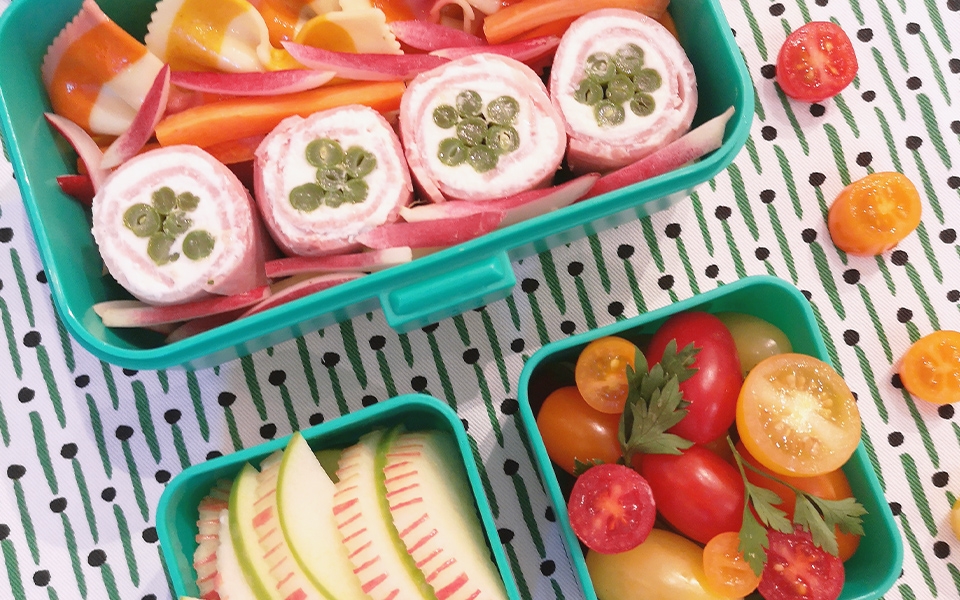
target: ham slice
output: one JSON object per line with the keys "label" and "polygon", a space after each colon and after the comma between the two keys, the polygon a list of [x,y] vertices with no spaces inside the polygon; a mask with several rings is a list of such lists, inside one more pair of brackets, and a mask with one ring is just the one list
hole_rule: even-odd
{"label": "ham slice", "polygon": [[[366,106],[350,105],[316,113],[306,118],[295,116],[285,119],[257,147],[254,168],[254,192],[266,225],[277,245],[289,255],[320,256],[341,253],[358,249],[357,236],[378,226],[396,221],[400,210],[411,201],[413,188],[400,143],[393,129],[380,113]],[[330,150],[324,157],[329,164],[320,165],[310,149],[321,142],[330,146],[332,142],[340,150]],[[357,156],[365,156],[365,163],[359,169],[355,165]]]}
{"label": "ham slice", "polygon": [[[680,137],[689,129],[696,111],[698,97],[694,70],[679,42],[657,21],[637,12],[620,9],[602,9],[591,12],[576,20],[565,33],[555,53],[550,79],[551,99],[564,120],[568,137],[567,161],[571,169],[579,173],[593,171],[606,172],[634,162]],[[617,53],[629,52],[630,48],[638,48],[643,54],[628,67],[628,72],[616,71],[618,75],[626,75],[635,87],[631,100],[614,99],[623,116],[619,124],[601,124],[595,115],[596,104],[578,101],[578,92],[586,78],[585,65],[603,53],[620,63]],[[655,71],[661,81],[651,84],[648,76],[642,85],[637,86],[637,69]],[[609,85],[604,83],[604,91],[609,94]],[[640,103],[630,107],[634,98]]]}
{"label": "ham slice", "polygon": [[145,303],[157,305],[181,304],[217,295],[239,294],[267,284],[264,265],[267,255],[264,234],[252,198],[234,174],[205,151],[193,146],[176,145],[147,151],[130,159],[109,175],[94,197],[92,204],[93,234],[108,272],[131,294]]}
{"label": "ham slice", "polygon": [[[563,158],[566,136],[561,118],[551,103],[544,85],[534,71],[522,63],[501,55],[482,53],[460,58],[419,75],[410,82],[401,102],[400,129],[408,163],[421,197],[431,201],[459,200],[480,201],[501,198],[550,184]],[[509,124],[515,132],[515,148],[508,151],[496,151],[495,167],[480,171],[467,161],[453,165],[441,158],[441,146],[448,141],[458,139],[458,125],[443,127],[437,124],[433,113],[456,106],[463,93],[478,99],[481,112],[477,117],[455,117],[461,120],[477,118],[487,127],[493,127],[496,119],[490,109],[491,103],[506,96],[516,101],[515,116]],[[477,146],[488,146],[489,138],[482,143],[470,146],[463,151],[472,154]]]}

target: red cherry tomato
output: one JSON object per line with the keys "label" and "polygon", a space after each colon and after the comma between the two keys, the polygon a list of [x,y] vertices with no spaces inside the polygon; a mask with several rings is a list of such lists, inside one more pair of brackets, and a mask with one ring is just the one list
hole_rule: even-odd
{"label": "red cherry tomato", "polygon": [[769,547],[767,551],[768,560],[761,575],[758,590],[765,600],[837,600],[843,587],[845,576],[844,566],[840,559],[815,546],[809,533],[798,530],[790,535],[775,531],[769,531]]}
{"label": "red cherry tomato", "polygon": [[776,65],[777,82],[787,96],[804,102],[819,102],[837,94],[853,81],[858,71],[858,63],[851,40],[839,26],[831,22],[810,22],[797,29],[787,37],[779,52]]}
{"label": "red cherry tomato", "polygon": [[576,459],[585,464],[595,459],[607,463],[616,462],[622,454],[618,438],[618,431],[620,415],[603,413],[587,404],[575,386],[567,386],[556,390],[547,397],[537,415],[537,424],[547,452],[553,462],[573,476]]}
{"label": "red cherry tomato", "polygon": [[744,506],[744,484],[737,469],[713,452],[700,446],[694,446],[683,451],[681,455],[653,454],[643,455],[640,459],[640,473],[648,481],[661,516],[681,533],[694,540],[704,544],[718,534],[729,531],[737,531],[741,528]]}
{"label": "red cherry tomato", "polygon": [[669,431],[698,444],[711,442],[725,434],[736,418],[737,399],[743,379],[737,349],[733,336],[720,319],[711,314],[703,312],[688,312],[675,315],[662,324],[654,334],[647,351],[646,357],[651,365],[660,362],[668,341],[675,339],[679,350],[691,343],[700,348],[693,366],[699,370],[691,377],[679,385],[685,399],[690,403],[687,416]]}
{"label": "red cherry tomato", "polygon": [[633,549],[644,541],[652,530],[656,515],[656,506],[650,486],[640,474],[627,466],[615,464],[602,464],[590,468],[578,477],[572,489],[568,503],[569,520],[574,533],[589,549],[605,554],[614,554]]}

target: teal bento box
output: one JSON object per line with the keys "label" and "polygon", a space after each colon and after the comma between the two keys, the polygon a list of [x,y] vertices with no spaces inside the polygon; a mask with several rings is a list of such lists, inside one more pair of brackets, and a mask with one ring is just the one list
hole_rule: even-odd
{"label": "teal bento box", "polygon": [[[669,8],[681,41],[696,71],[700,99],[694,126],[735,108],[721,147],[702,160],[662,176],[491,233],[484,236],[219,327],[187,339],[164,346],[162,335],[145,329],[108,329],[91,309],[98,302],[130,297],[110,278],[102,276],[102,265],[91,233],[89,211],[61,192],[55,177],[74,172],[75,156],[67,144],[46,123],[42,114],[50,108],[40,76],[40,64],[48,44],[79,9],[80,0],[20,0],[11,4],[0,18],[0,53],[8,58],[0,72],[0,115],[5,140],[57,310],[66,329],[79,344],[105,362],[133,369],[202,368],[213,366],[380,308],[390,326],[402,333],[508,297],[516,282],[511,262],[617,225],[649,215],[687,197],[692,190],[727,167],[746,142],[754,110],[754,88],[718,0],[672,0]],[[99,0],[102,9],[133,36],[142,39],[155,0]]]}
{"label": "teal bento box", "polygon": [[[536,415],[545,397],[554,389],[573,383],[570,366],[589,342],[605,336],[621,336],[641,344],[671,315],[688,311],[747,313],[768,321],[782,330],[791,342],[794,351],[813,356],[829,363],[830,359],[816,320],[808,301],[796,287],[780,279],[767,276],[752,276],[657,310],[544,346],[528,360],[521,375],[519,393],[521,422],[532,447],[537,468],[556,516],[565,546],[587,600],[597,599],[586,565],[584,552],[569,523],[567,508],[557,471],[548,456],[536,422]],[[876,600],[886,593],[900,576],[903,559],[903,542],[862,441],[843,469],[855,496],[868,512],[863,518],[864,535],[854,556],[845,563],[846,577],[840,600]],[[546,381],[556,381],[554,388]]]}
{"label": "teal bento box", "polygon": [[[490,505],[485,495],[471,445],[462,422],[452,408],[433,397],[421,394],[407,394],[386,400],[324,423],[300,431],[312,450],[343,449],[354,443],[363,435],[377,429],[388,430],[400,425],[410,432],[433,430],[449,435],[455,440],[459,451],[453,461],[462,464],[475,502],[474,508],[490,551],[490,556],[503,581],[509,600],[521,599],[495,524]],[[156,527],[163,560],[175,597],[199,595],[193,559],[197,545],[198,504],[218,481],[233,479],[247,463],[257,467],[269,455],[287,446],[290,435],[188,467],[167,484],[157,506]]]}

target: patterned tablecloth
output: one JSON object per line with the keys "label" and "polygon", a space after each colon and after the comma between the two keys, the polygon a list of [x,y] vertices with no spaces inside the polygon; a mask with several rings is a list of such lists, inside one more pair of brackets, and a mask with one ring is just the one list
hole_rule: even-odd
{"label": "patterned tablecloth", "polygon": [[[10,165],[0,160],[0,463],[0,598],[169,599],[154,527],[155,508],[166,483],[185,467],[404,393],[425,391],[454,405],[477,445],[501,536],[525,598],[576,598],[580,594],[519,430],[517,384],[524,360],[546,343],[676,301],[752,274],[772,274],[794,283],[809,296],[834,361],[860,399],[865,442],[905,542],[904,571],[887,598],[960,598],[960,544],[948,528],[948,513],[960,488],[960,418],[953,409],[916,402],[901,390],[892,366],[913,340],[936,329],[960,329],[960,243],[960,37],[959,0],[723,0],[723,5],[756,86],[756,112],[750,138],[734,164],[673,209],[514,264],[518,285],[509,299],[406,335],[397,335],[378,311],[216,368],[198,372],[125,370],[102,363],[75,344],[58,321]],[[923,224],[898,249],[875,259],[843,256],[832,246],[825,223],[826,208],[845,183],[886,169],[905,173],[923,193]],[[859,77],[838,97],[812,106],[787,100],[773,82],[774,60],[787,32],[810,20],[835,20],[851,35],[860,63]]]}

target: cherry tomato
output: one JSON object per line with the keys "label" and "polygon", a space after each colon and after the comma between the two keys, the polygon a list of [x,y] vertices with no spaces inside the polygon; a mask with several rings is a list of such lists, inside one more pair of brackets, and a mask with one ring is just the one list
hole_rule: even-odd
{"label": "cherry tomato", "polygon": [[603,554],[596,552],[588,552],[586,558],[587,569],[599,600],[724,600],[728,598],[706,588],[703,567],[703,551],[697,544],[681,536],[664,530],[654,529],[643,543],[629,551],[617,554]]}
{"label": "cherry tomato", "polygon": [[664,322],[654,334],[649,345],[646,356],[651,365],[660,362],[667,343],[675,339],[679,350],[691,342],[700,349],[693,366],[698,369],[694,375],[679,385],[685,400],[690,402],[687,416],[669,431],[696,443],[705,443],[715,440],[726,432],[735,420],[737,398],[742,382],[741,368],[734,339],[724,324],[714,315],[703,312],[688,312],[675,315]]}
{"label": "cherry tomato", "polygon": [[586,403],[575,386],[567,386],[552,392],[543,403],[537,416],[537,424],[547,452],[553,462],[570,474],[574,474],[575,458],[584,463],[597,459],[605,463],[615,463],[622,455],[618,439],[619,415],[599,412]]}
{"label": "cherry tomato", "polygon": [[769,547],[767,551],[768,560],[762,573],[758,590],[765,600],[836,600],[840,595],[845,577],[844,567],[840,559],[831,555],[813,544],[812,538],[809,533],[798,530],[790,534],[786,534],[776,531],[769,531]]}
{"label": "cherry tomato", "polygon": [[760,361],[773,355],[792,352],[792,344],[782,330],[765,320],[750,314],[731,312],[724,312],[716,315],[728,329],[733,337],[737,350],[743,377]]}
{"label": "cherry tomato", "polygon": [[[853,492],[846,476],[842,469],[811,477],[792,477],[785,475],[777,475],[762,465],[747,451],[742,442],[737,442],[737,451],[746,462],[765,473],[772,475],[805,492],[827,500],[835,500],[853,497]],[[749,469],[744,469],[749,483],[774,491],[783,501],[777,505],[792,520],[794,513],[796,495],[790,488],[770,478],[757,473]],[[852,557],[860,544],[860,536],[840,531],[839,527],[835,527],[835,533],[838,544],[838,556],[843,562]]]}
{"label": "cherry tomato", "polygon": [[623,552],[634,548],[645,540],[652,529],[656,515],[656,507],[650,486],[640,474],[627,466],[615,464],[602,464],[590,468],[578,477],[572,489],[568,503],[569,520],[574,533],[590,549],[607,554]]}
{"label": "cherry tomato", "polygon": [[839,26],[831,22],[810,22],[797,29],[787,37],[779,52],[776,64],[776,78],[786,96],[805,102],[819,102],[837,94],[853,81],[858,71],[858,63],[851,40]]}
{"label": "cherry tomato", "polygon": [[901,381],[908,392],[912,395],[923,400],[937,404],[946,404],[960,401],[960,331],[940,330],[922,337],[913,344],[901,359],[899,374]]}
{"label": "cherry tomato", "polygon": [[704,548],[703,561],[704,571],[708,587],[730,598],[745,596],[753,592],[757,587],[760,578],[753,571],[738,548],[740,543],[739,534],[733,531],[718,534],[711,539]]}
{"label": "cherry tomato", "polygon": [[958,498],[953,505],[950,515],[950,524],[955,537],[960,541],[960,498]]}
{"label": "cherry tomato", "polygon": [[711,451],[699,446],[694,446],[683,451],[680,455],[648,454],[640,457],[640,472],[651,486],[659,513],[667,522],[681,533],[698,542],[705,543],[717,534],[727,531],[737,531],[741,528],[744,505],[744,485],[738,470]]}
{"label": "cherry tomato", "polygon": [[879,255],[893,248],[919,226],[921,215],[921,201],[917,189],[907,177],[897,172],[880,172],[868,175],[846,186],[838,195],[829,209],[828,218],[828,229],[833,243],[846,253],[867,256]]}
{"label": "cherry tomato", "polygon": [[626,365],[634,366],[635,356],[638,349],[632,342],[615,336],[608,336],[590,342],[581,352],[576,362],[575,373],[576,384],[586,402],[595,409],[607,413],[621,413],[626,402],[628,391],[626,372]]}
{"label": "cherry tomato", "polygon": [[737,428],[745,447],[760,463],[776,473],[797,476],[815,476],[839,469],[850,457],[859,443],[861,435],[861,421],[856,401],[843,379],[830,365],[810,356],[792,353],[773,356],[759,363],[745,379],[737,405]]}

